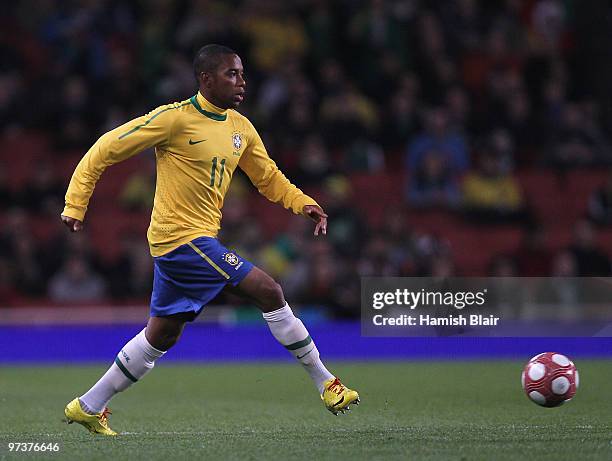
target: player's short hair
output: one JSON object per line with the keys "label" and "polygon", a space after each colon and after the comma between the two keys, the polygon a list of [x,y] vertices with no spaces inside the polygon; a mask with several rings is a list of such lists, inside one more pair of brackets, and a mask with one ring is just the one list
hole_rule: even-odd
{"label": "player's short hair", "polygon": [[194,75],[197,82],[201,72],[214,72],[218,67],[221,61],[222,56],[230,54],[238,54],[232,49],[223,45],[213,44],[209,44],[199,49],[194,58],[193,65]]}

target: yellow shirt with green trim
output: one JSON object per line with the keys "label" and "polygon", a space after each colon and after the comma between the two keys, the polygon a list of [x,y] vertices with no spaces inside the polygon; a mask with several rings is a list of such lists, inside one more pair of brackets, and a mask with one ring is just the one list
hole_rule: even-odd
{"label": "yellow shirt with green trim", "polygon": [[157,182],[151,220],[147,235],[152,256],[160,256],[200,236],[216,237],[220,227],[223,202],[236,167],[240,167],[263,196],[301,215],[304,205],[317,205],[316,201],[291,184],[269,156],[259,135],[249,120],[234,110],[223,110],[210,103],[199,93],[188,100],[158,107],[147,115],[135,119],[101,136],[81,160],[73,174],[65,197],[66,205],[62,214],[83,221],[96,182],[107,167],[124,160],[150,147],[155,147],[157,170]]}

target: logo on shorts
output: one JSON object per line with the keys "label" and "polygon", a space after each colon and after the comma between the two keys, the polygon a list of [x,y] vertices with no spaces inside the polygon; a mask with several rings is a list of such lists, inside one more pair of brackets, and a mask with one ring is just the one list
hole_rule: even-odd
{"label": "logo on shorts", "polygon": [[239,259],[236,254],[232,253],[227,253],[223,255],[225,261],[229,264],[233,266],[237,265],[239,261]]}

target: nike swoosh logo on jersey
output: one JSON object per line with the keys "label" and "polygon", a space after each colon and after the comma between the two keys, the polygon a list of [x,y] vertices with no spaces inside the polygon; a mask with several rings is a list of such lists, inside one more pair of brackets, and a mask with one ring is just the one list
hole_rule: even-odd
{"label": "nike swoosh logo on jersey", "polygon": [[204,141],[206,141],[206,139],[195,141],[191,141],[193,140],[189,139],[189,143],[190,145],[194,145],[200,143]]}
{"label": "nike swoosh logo on jersey", "polygon": [[313,351],[314,348],[313,348],[301,356],[299,355],[297,355],[297,359],[299,359],[303,358]]}

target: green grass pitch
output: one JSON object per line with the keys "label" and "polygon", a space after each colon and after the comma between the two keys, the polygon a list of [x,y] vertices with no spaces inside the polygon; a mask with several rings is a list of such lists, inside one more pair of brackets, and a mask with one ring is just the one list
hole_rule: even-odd
{"label": "green grass pitch", "polygon": [[[573,401],[559,408],[549,409],[539,407],[527,400],[520,386],[521,362],[497,362],[333,363],[331,367],[345,382],[360,391],[363,403],[347,415],[334,416],[325,410],[309,379],[299,367],[292,364],[175,365],[160,363],[152,373],[112,401],[111,426],[123,434],[115,438],[93,437],[83,427],[62,422],[64,405],[76,395],[85,391],[105,371],[105,366],[23,367],[0,367],[0,460],[29,458],[122,460],[231,459],[295,460],[394,459],[439,460],[612,460],[612,367],[608,361],[578,361],[577,365],[581,374],[581,387]],[[8,442],[59,442],[61,452],[52,454],[8,453]]]}

